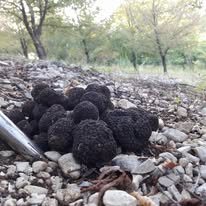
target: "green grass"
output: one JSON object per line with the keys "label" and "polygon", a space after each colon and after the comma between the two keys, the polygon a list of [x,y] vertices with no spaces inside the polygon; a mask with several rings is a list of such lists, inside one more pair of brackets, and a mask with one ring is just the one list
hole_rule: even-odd
{"label": "green grass", "polygon": [[109,66],[100,66],[96,65],[92,67],[98,71],[103,73],[107,73],[110,74],[114,76],[131,77],[138,77],[153,76],[157,76],[161,78],[171,78],[180,80],[183,83],[194,85],[202,81],[206,81],[206,68],[201,68],[195,67],[194,69],[188,68],[184,69],[180,66],[168,65],[168,73],[166,74],[163,73],[163,70],[161,66],[156,66],[148,65],[139,67],[137,71],[131,66],[121,66],[117,65]]}

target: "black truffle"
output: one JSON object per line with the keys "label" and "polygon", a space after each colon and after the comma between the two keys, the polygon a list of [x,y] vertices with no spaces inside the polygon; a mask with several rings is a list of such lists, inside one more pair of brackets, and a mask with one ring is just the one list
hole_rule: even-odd
{"label": "black truffle", "polygon": [[29,123],[32,128],[32,133],[31,134],[32,136],[38,134],[39,132],[38,124],[37,120],[33,120],[29,122]]}
{"label": "black truffle", "polygon": [[142,149],[142,148],[147,142],[150,136],[152,131],[149,122],[148,118],[143,116],[137,115],[136,112],[131,111],[129,112],[125,110],[115,109],[117,110],[109,111],[102,116],[102,118],[108,125],[113,132],[115,140],[116,140],[119,146],[126,152],[126,151],[133,152],[137,152]]}
{"label": "black truffle", "polygon": [[49,127],[54,124],[57,120],[66,116],[66,112],[62,106],[60,105],[52,105],[43,115],[39,121],[39,131],[42,132],[47,132]]}
{"label": "black truffle", "polygon": [[45,106],[51,106],[55,104],[57,104],[64,105],[65,99],[64,95],[60,93],[59,93],[54,90],[50,88],[46,88],[42,90],[36,98],[36,102]]}
{"label": "black truffle", "polygon": [[106,110],[107,106],[107,100],[105,96],[103,94],[95,92],[88,92],[84,94],[81,99],[81,103],[83,101],[88,101],[93,103],[98,109],[100,114],[104,112]]}
{"label": "black truffle", "polygon": [[46,111],[46,110],[49,108],[41,104],[35,104],[35,105],[32,111],[33,118],[38,121]]}
{"label": "black truffle", "polygon": [[29,101],[25,102],[22,106],[22,111],[25,117],[30,117],[28,118],[33,119],[33,115],[32,112],[35,106],[35,102],[33,101]]}
{"label": "black truffle", "polygon": [[25,119],[24,114],[20,111],[16,109],[15,110],[11,110],[11,111],[5,113],[5,114],[12,122],[16,124],[16,123],[20,122],[20,121]]}
{"label": "black truffle", "polygon": [[67,96],[67,98],[65,102],[65,108],[68,110],[73,110],[75,106],[79,103],[82,96],[84,95],[85,91],[83,88],[75,87],[71,89],[70,89],[68,93],[66,94]]}
{"label": "black truffle", "polygon": [[31,137],[33,129],[32,127],[27,120],[21,120],[21,121],[17,123],[17,125],[21,131],[22,131],[29,137]]}
{"label": "black truffle", "polygon": [[48,131],[48,140],[49,148],[56,151],[65,152],[70,152],[72,148],[73,139],[72,134],[73,124],[74,126],[73,120],[70,118],[62,118],[58,120],[51,126],[50,127]]}
{"label": "black truffle", "polygon": [[79,162],[84,164],[90,167],[91,166],[97,166],[98,164],[102,164],[111,160],[116,154],[117,145],[113,137],[112,132],[108,127],[105,122],[101,121],[91,120],[86,120],[82,121],[77,125],[75,127],[72,134],[73,134],[73,154],[74,156]]}
{"label": "black truffle", "polygon": [[48,141],[47,133],[40,133],[39,135],[35,135],[33,138],[33,142],[43,151],[45,152],[49,150]]}
{"label": "black truffle", "polygon": [[150,112],[147,111],[139,107],[135,108],[131,108],[127,109],[127,111],[132,118],[136,121],[136,120],[144,118],[148,119],[149,122],[151,127],[152,131],[156,131],[158,129],[159,125],[158,117]]}
{"label": "black truffle", "polygon": [[97,120],[99,117],[99,112],[96,106],[90,102],[88,101],[84,101],[80,103],[76,106],[75,107],[73,111],[72,115],[74,122],[74,123],[78,123],[82,121],[82,120],[89,119]]}
{"label": "black truffle", "polygon": [[110,99],[111,95],[111,93],[109,89],[105,85],[101,85],[93,83],[94,84],[90,84],[86,87],[85,91],[88,92],[92,92],[90,91],[101,93],[107,97],[107,99]]}
{"label": "black truffle", "polygon": [[41,91],[46,88],[50,88],[48,87],[50,86],[44,83],[40,83],[36,85],[35,85],[31,92],[32,98],[33,96],[33,98],[35,102],[37,98]]}

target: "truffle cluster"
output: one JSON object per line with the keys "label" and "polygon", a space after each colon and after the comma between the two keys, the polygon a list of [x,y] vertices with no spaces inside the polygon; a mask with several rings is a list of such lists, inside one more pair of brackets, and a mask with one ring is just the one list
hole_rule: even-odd
{"label": "truffle cluster", "polygon": [[111,101],[111,94],[109,89],[105,85],[92,84],[88,85],[85,89],[77,87],[71,88],[65,95],[57,92],[46,84],[42,83],[34,86],[31,92],[33,99],[24,103],[21,110],[14,110],[5,114],[29,137],[44,151],[51,150],[55,150],[63,153],[72,152],[74,156],[79,162],[88,166],[96,166],[109,161],[116,155],[117,147],[121,147],[123,152],[137,152],[143,148],[147,143],[152,131],[158,129],[158,117],[140,108],[119,109],[114,107]]}

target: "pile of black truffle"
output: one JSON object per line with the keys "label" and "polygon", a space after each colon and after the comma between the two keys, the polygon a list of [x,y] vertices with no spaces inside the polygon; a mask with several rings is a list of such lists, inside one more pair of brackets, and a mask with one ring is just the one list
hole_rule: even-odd
{"label": "pile of black truffle", "polygon": [[95,84],[90,84],[85,89],[78,87],[71,88],[67,94],[59,93],[46,84],[42,83],[35,86],[31,92],[33,100],[24,103],[21,110],[14,110],[5,114],[31,139],[44,151],[53,150],[63,153],[72,152],[74,156],[79,162],[88,166],[96,166],[108,162],[116,155],[118,146],[123,152],[137,152],[147,145],[148,140],[152,132],[158,129],[158,117],[140,108],[119,109],[114,107],[110,99],[111,95],[110,91],[106,86]]}

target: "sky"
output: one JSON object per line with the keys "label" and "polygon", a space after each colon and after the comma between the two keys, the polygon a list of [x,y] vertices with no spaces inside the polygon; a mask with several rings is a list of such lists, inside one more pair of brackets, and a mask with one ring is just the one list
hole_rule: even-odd
{"label": "sky", "polygon": [[119,6],[121,6],[119,5],[125,1],[126,0],[97,0],[97,5],[100,7],[101,11],[100,15],[102,18],[106,18],[110,16],[118,7]]}

